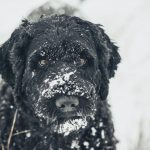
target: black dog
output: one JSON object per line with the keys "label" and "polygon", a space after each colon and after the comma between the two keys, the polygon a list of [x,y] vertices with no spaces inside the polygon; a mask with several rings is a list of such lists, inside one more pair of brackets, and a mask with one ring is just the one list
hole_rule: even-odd
{"label": "black dog", "polygon": [[9,40],[2,45],[0,49],[0,72],[6,83],[1,87],[0,112],[0,143],[2,149],[19,150],[57,150],[82,149],[115,150],[116,140],[114,136],[114,130],[108,103],[106,99],[108,94],[109,79],[114,76],[117,65],[120,61],[120,57],[117,51],[118,48],[113,44],[100,26],[80,19],[80,18],[63,15],[54,15],[54,16],[42,18],[37,22],[31,23],[25,19],[20,27],[13,32]]}

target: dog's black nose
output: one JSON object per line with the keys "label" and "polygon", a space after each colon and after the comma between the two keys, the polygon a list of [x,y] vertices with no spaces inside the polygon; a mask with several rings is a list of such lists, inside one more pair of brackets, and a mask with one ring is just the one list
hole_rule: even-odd
{"label": "dog's black nose", "polygon": [[77,106],[79,105],[79,101],[78,97],[74,96],[62,96],[57,99],[56,100],[56,104],[57,108],[64,112],[70,112],[76,110]]}

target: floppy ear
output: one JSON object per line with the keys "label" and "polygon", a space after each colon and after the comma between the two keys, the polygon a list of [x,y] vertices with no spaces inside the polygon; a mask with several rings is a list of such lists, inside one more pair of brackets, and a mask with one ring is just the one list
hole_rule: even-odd
{"label": "floppy ear", "polygon": [[118,48],[114,43],[110,41],[109,37],[105,34],[103,30],[101,28],[104,39],[105,38],[104,42],[106,43],[104,45],[106,52],[108,48],[108,57],[107,55],[108,59],[107,66],[109,77],[110,78],[114,77],[115,73],[115,70],[117,70],[117,67],[121,60],[121,58],[118,52]]}
{"label": "floppy ear", "polygon": [[121,58],[118,52],[118,47],[112,42],[111,42],[110,38],[106,35],[104,31],[101,27],[101,25],[97,25],[93,24],[91,28],[93,37],[95,42],[98,56],[99,62],[99,66],[104,65],[106,68],[108,72],[108,78],[114,77],[115,73],[115,70],[117,70],[117,66],[119,62],[120,63]]}
{"label": "floppy ear", "polygon": [[20,26],[20,27],[13,32],[11,36],[0,48],[0,73],[2,76],[2,77],[9,85],[14,86],[15,80],[18,76],[22,75],[22,70],[23,72],[24,66],[25,56],[24,56],[26,51],[25,51],[27,47],[29,42],[30,36],[26,30],[26,27],[23,25]]}
{"label": "floppy ear", "polygon": [[102,100],[105,100],[107,98],[109,87],[108,88],[109,83],[109,79],[115,75],[115,70],[117,70],[117,66],[121,59],[119,54],[118,51],[118,47],[114,45],[114,44],[104,32],[100,25],[90,24],[90,29],[95,42],[98,58],[99,64],[99,68],[102,74],[101,84],[100,91],[100,96]]}

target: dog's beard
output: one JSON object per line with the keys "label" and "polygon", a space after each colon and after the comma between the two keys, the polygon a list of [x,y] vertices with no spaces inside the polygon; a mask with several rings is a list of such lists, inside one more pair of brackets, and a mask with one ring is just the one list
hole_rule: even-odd
{"label": "dog's beard", "polygon": [[76,132],[82,131],[89,125],[91,121],[93,121],[95,117],[96,111],[94,111],[94,112],[86,116],[85,115],[83,116],[76,116],[69,118],[56,118],[58,119],[54,118],[56,119],[52,121],[55,121],[51,124],[53,124],[52,127],[53,131],[58,134],[64,134],[62,135],[66,136],[73,132],[78,133]]}
{"label": "dog's beard", "polygon": [[79,131],[79,129],[82,129],[86,127],[88,123],[87,119],[85,116],[84,118],[70,119],[58,124],[55,124],[54,128],[54,132],[59,134],[63,134],[65,136],[69,135],[71,132],[75,131]]}

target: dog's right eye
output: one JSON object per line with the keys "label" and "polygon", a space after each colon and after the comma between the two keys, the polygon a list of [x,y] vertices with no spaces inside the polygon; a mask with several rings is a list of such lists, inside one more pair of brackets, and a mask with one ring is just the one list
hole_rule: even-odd
{"label": "dog's right eye", "polygon": [[81,66],[85,65],[87,60],[86,60],[82,58],[80,60],[80,66]]}
{"label": "dog's right eye", "polygon": [[48,61],[43,59],[43,60],[38,61],[38,65],[41,67],[43,67],[47,65],[48,63]]}

